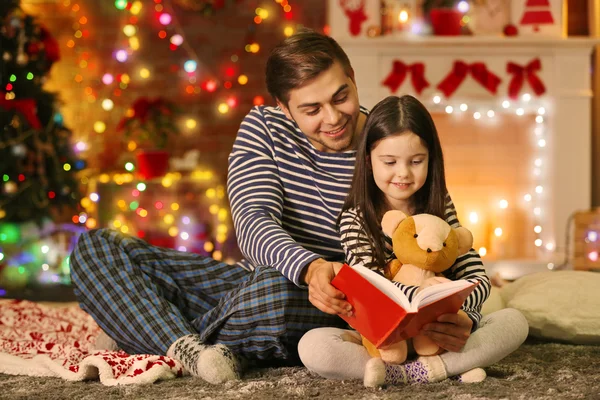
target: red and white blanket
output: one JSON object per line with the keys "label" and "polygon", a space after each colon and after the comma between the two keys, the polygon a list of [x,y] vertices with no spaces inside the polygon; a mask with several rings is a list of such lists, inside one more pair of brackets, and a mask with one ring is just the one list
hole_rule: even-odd
{"label": "red and white blanket", "polygon": [[0,373],[15,375],[44,376],[58,377],[71,381],[98,379],[106,386],[149,383],[164,379],[170,379],[184,375],[185,371],[179,362],[168,357],[156,355],[130,355],[122,351],[94,350],[94,343],[101,330],[91,317],[77,306],[63,307],[52,307],[27,301],[0,301]]}

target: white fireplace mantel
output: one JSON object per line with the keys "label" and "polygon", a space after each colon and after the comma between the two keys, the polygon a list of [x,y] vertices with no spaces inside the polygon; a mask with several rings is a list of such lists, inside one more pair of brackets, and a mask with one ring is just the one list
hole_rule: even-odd
{"label": "white fireplace mantel", "polygon": [[[591,204],[591,108],[592,88],[591,51],[600,41],[588,38],[569,38],[517,37],[513,38],[491,37],[409,37],[389,36],[379,37],[336,38],[351,59],[362,105],[369,108],[388,95],[413,94],[431,108],[450,105],[457,111],[462,102],[477,106],[501,108],[499,104],[508,99],[508,86],[512,76],[506,70],[507,63],[512,62],[524,66],[537,57],[541,60],[542,68],[537,74],[546,86],[546,93],[539,97],[534,95],[526,82],[521,93],[530,93],[534,96],[526,105],[531,111],[543,106],[546,111],[544,118],[544,133],[547,144],[545,149],[549,166],[546,172],[545,192],[547,211],[545,227],[546,242],[553,241],[556,245],[554,259],[561,260],[564,249],[565,231],[569,215],[574,211],[589,209]],[[455,93],[446,99],[436,87],[452,69],[454,62],[459,60],[469,63],[483,62],[489,70],[502,79],[496,94],[490,93],[468,76]],[[391,71],[394,59],[406,64],[425,63],[425,76],[431,85],[420,94],[414,92],[409,74],[394,94],[382,83]],[[524,105],[512,102],[512,106],[503,112],[513,112]],[[437,104],[432,101],[435,96],[441,96],[441,101]]]}
{"label": "white fireplace mantel", "polygon": [[[432,85],[423,95],[429,94],[450,70],[454,61],[461,60],[468,62],[483,61],[490,70],[503,79],[498,91],[498,96],[494,96],[467,82],[454,96],[497,97],[505,95],[510,76],[506,72],[506,64],[509,60],[523,66],[535,58],[541,58],[543,68],[538,74],[545,84],[548,90],[544,97],[582,97],[588,99],[592,97],[590,56],[594,46],[600,44],[600,40],[585,38],[556,39],[548,38],[461,37],[391,37],[361,38],[338,41],[350,57],[361,93],[361,99],[367,107],[373,105],[384,96],[391,93],[380,84],[391,69],[391,61],[400,60],[406,63],[423,62],[427,66],[426,76]],[[403,93],[410,92],[410,86],[407,79],[403,88]],[[380,95],[371,99],[371,94]]]}

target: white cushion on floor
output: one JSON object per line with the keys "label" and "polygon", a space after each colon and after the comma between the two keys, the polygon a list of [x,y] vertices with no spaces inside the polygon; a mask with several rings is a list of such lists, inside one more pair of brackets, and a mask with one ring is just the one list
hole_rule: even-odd
{"label": "white cushion on floor", "polygon": [[506,307],[514,308],[522,312],[530,325],[530,335],[540,338],[562,341],[579,344],[600,344],[600,273],[579,271],[550,271],[526,275],[503,287],[500,292]]}
{"label": "white cushion on floor", "polygon": [[500,288],[493,286],[491,289],[490,294],[486,301],[483,304],[481,312],[484,316],[500,310],[507,307],[506,306],[500,292],[502,292]]}

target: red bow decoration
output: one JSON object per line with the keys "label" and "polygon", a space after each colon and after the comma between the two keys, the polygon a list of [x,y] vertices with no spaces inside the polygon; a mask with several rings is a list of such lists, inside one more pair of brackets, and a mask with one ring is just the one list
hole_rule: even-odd
{"label": "red bow decoration", "polygon": [[472,77],[486,89],[492,93],[496,94],[498,86],[501,82],[500,78],[490,71],[489,71],[484,63],[478,62],[468,64],[462,61],[455,61],[452,70],[437,87],[446,97],[450,97],[462,83],[469,72]]}
{"label": "red bow decoration", "polygon": [[24,116],[31,128],[36,129],[41,129],[42,125],[37,116],[37,107],[35,99],[11,100],[6,100],[4,92],[0,92],[0,108],[1,108],[7,111],[15,110]]}
{"label": "red bow decoration", "polygon": [[543,83],[536,74],[537,72],[541,70],[541,62],[539,58],[536,58],[524,67],[509,61],[507,65],[507,73],[514,75],[509,85],[508,91],[510,99],[517,99],[522,88],[525,78],[527,81],[535,93],[535,94],[539,96],[545,93],[546,89]]}
{"label": "red bow decoration", "polygon": [[383,85],[388,87],[394,94],[404,81],[408,72],[410,72],[412,84],[416,92],[419,94],[426,88],[430,86],[429,82],[424,77],[425,67],[423,63],[416,63],[408,65],[400,61],[395,60],[393,63],[392,70],[390,73],[382,83]]}

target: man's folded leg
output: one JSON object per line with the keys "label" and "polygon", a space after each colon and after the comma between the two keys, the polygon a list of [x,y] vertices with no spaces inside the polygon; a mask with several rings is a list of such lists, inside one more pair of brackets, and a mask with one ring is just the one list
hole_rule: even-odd
{"label": "man's folded leg", "polygon": [[226,294],[212,310],[192,321],[193,326],[201,335],[203,341],[224,344],[237,355],[241,355],[249,361],[263,364],[301,365],[298,353],[298,342],[307,331],[319,327],[347,327],[346,323],[336,315],[330,315],[322,312],[309,303],[307,290],[299,288],[275,269],[270,267],[258,267],[252,273],[250,277],[233,290]]}
{"label": "man's folded leg", "polygon": [[297,344],[304,333],[313,328],[325,326],[346,326],[340,318],[323,313],[310,304],[307,291],[297,287],[273,268],[262,267],[249,271],[237,265],[230,265],[195,254],[154,247],[141,240],[112,230],[103,229],[83,233],[70,259],[72,280],[81,306],[124,351],[133,354],[167,354],[181,361],[188,371],[212,383],[238,378],[243,360],[298,364]]}
{"label": "man's folded leg", "polygon": [[[250,277],[250,272],[238,266],[232,266],[196,254],[155,247],[137,238],[125,235],[113,230],[102,229],[87,232],[82,235],[70,259],[72,282],[81,307],[90,314],[108,336],[116,341],[118,347],[131,354],[158,354],[175,356],[191,373],[214,383],[225,381],[237,377],[237,364],[229,362],[232,358],[231,352],[222,346],[210,346],[200,340],[200,336],[190,321],[208,312],[219,304],[219,299]],[[221,368],[219,376],[200,366],[219,363],[230,368]],[[203,376],[205,371],[210,372],[207,376]]]}

